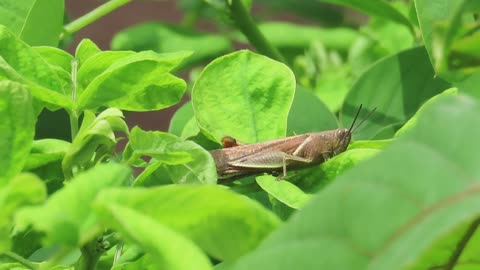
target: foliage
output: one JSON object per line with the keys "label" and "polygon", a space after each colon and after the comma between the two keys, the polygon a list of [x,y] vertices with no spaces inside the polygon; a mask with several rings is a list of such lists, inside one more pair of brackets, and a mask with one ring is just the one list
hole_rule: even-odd
{"label": "foliage", "polygon": [[[93,40],[82,39],[72,55],[59,45],[65,38],[130,1],[111,0],[64,26],[64,0],[0,1],[0,259],[0,269],[360,269],[477,269],[480,265],[477,257],[479,246],[479,197],[480,105],[479,2],[475,0],[448,0],[374,1],[338,0],[297,1],[287,0],[183,0],[178,3],[185,16],[180,26],[151,21],[117,32],[109,50],[100,50]],[[319,165],[290,172],[282,181],[265,174],[226,181],[217,178],[216,161],[208,151],[220,148],[222,136],[230,135],[242,143],[254,143],[283,137],[350,126],[361,104],[363,109],[348,149]],[[156,111],[178,104],[186,94],[192,99],[175,112],[168,132],[129,128],[124,117],[124,111]],[[47,111],[64,111],[69,116],[71,140],[56,137],[37,139],[35,130],[48,121],[61,135],[66,133],[54,119],[38,120]],[[306,25],[271,20],[261,9],[252,15],[255,5],[263,5],[275,13],[288,11],[312,24]],[[354,25],[344,17],[343,6],[370,17],[368,23]],[[218,33],[204,33],[195,27],[202,18],[218,26]],[[256,50],[232,50],[239,43]],[[191,75],[188,81],[179,76],[181,71]]]}

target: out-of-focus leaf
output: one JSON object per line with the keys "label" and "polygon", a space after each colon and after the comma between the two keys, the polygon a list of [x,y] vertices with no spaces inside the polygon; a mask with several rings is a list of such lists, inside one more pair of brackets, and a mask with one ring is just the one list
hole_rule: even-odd
{"label": "out-of-focus leaf", "polygon": [[281,223],[277,217],[254,201],[243,196],[230,191],[220,186],[200,185],[170,185],[154,188],[130,188],[105,190],[96,200],[97,206],[115,204],[135,210],[176,231],[189,238],[208,254],[220,260],[233,260],[253,249],[272,231]]}
{"label": "out-of-focus leaf", "polygon": [[479,143],[470,139],[480,136],[480,104],[469,97],[459,95],[448,97],[426,108],[415,127],[377,156],[353,168],[316,196],[281,228],[264,241],[255,251],[240,259],[232,269],[278,269],[367,269],[378,270],[454,268],[463,269],[477,269],[479,264],[474,259],[477,253],[479,240],[478,227],[480,210],[476,206],[480,203],[478,157]]}
{"label": "out-of-focus leaf", "polygon": [[40,206],[28,207],[20,209],[16,216],[16,221],[20,229],[26,229],[28,225],[32,225],[34,229],[46,233],[45,242],[49,244],[57,244],[66,245],[71,247],[80,246],[90,240],[101,230],[91,207],[91,203],[99,191],[103,189],[125,185],[131,174],[130,169],[121,165],[111,163],[99,165],[94,168],[80,174],[73,179],[63,188],[49,197],[45,204]]}
{"label": "out-of-focus leaf", "polygon": [[20,172],[25,163],[32,144],[35,126],[33,113],[32,100],[25,86],[14,82],[5,80],[0,82],[0,160],[0,188],[8,183],[9,179]]}
{"label": "out-of-focus leaf", "polygon": [[182,63],[181,67],[185,67],[198,64],[214,58],[230,51],[231,47],[230,41],[226,38],[219,35],[204,33],[182,28],[175,25],[171,25],[157,22],[147,22],[126,29],[116,34],[112,40],[111,47],[115,50],[132,50],[136,51],[151,50],[160,53],[176,52],[180,50],[191,51],[194,53]]}
{"label": "out-of-focus leaf", "polygon": [[19,174],[10,181],[8,185],[0,189],[0,253],[10,250],[12,240],[10,236],[13,225],[13,214],[22,206],[41,203],[46,199],[46,191],[45,186],[41,180],[31,174]]}
{"label": "out-of-focus leaf", "polygon": [[[96,209],[100,219],[107,227],[114,229],[120,233],[128,241],[132,242],[142,247],[144,251],[152,255],[153,261],[158,269],[176,269],[180,270],[195,269],[212,269],[211,264],[207,256],[193,243],[179,233],[156,221],[150,217],[132,209],[124,206],[120,206],[113,203],[108,204],[103,204],[97,205]],[[188,259],[184,260],[178,258],[180,254]]]}

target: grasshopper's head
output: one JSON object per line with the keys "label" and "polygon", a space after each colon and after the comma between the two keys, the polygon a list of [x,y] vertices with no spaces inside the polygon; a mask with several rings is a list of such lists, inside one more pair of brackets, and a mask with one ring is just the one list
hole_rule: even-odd
{"label": "grasshopper's head", "polygon": [[357,112],[349,129],[343,128],[342,128],[335,130],[335,134],[334,137],[336,138],[335,142],[333,146],[333,151],[335,155],[336,155],[345,151],[351,141],[352,133],[359,127],[375,112],[376,108],[375,108],[366,115],[360,122],[356,127],[355,123],[357,119],[362,108],[361,104]]}
{"label": "grasshopper's head", "polygon": [[341,128],[336,130],[335,131],[334,138],[335,138],[332,151],[333,151],[334,155],[338,155],[346,150],[350,142],[351,138],[351,129]]}

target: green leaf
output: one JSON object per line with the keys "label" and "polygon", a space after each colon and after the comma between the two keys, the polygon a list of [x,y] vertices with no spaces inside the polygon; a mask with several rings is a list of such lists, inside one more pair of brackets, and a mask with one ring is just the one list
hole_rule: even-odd
{"label": "green leaf", "polygon": [[384,148],[393,141],[395,140],[393,139],[390,139],[386,140],[368,140],[354,141],[349,144],[348,149],[348,150],[355,149],[363,148],[374,149],[382,149]]}
{"label": "green leaf", "polygon": [[447,97],[455,95],[459,92],[457,88],[450,88],[426,101],[417,111],[414,116],[407,121],[395,134],[395,137],[401,136],[410,130],[412,130],[416,125],[419,117],[423,114],[426,109],[427,108]]}
{"label": "green leaf", "polygon": [[480,57],[476,51],[471,47],[478,47],[479,38],[478,26],[474,20],[474,14],[480,12],[480,7],[476,1],[466,0],[434,0],[430,1],[422,0],[415,0],[415,6],[417,10],[418,19],[423,39],[433,65],[437,74],[451,81],[461,81],[474,72],[479,70],[480,62]]}
{"label": "green leaf", "polygon": [[[146,252],[151,255],[158,269],[212,269],[211,264],[207,256],[196,246],[191,241],[169,227],[165,226],[148,216],[124,206],[117,205],[114,203],[100,204],[95,207],[101,221],[104,225],[117,231],[128,241],[136,244],[141,247]],[[185,260],[179,259],[180,254],[189,259]]]}
{"label": "green leaf", "polygon": [[207,66],[197,80],[192,91],[192,102],[196,119],[201,129],[208,134],[211,134],[216,141],[220,141],[223,136],[228,135],[232,136],[243,142],[255,142],[282,137],[286,136],[287,116],[293,99],[295,87],[295,79],[291,70],[283,64],[257,54],[247,51],[240,51],[216,59]]}
{"label": "green leaf", "polygon": [[0,120],[0,150],[0,188],[8,183],[9,179],[20,172],[26,160],[31,147],[34,135],[35,125],[31,97],[28,92],[27,88],[23,85],[10,81],[0,81]]}
{"label": "green leaf", "polygon": [[52,139],[45,139],[41,140],[34,140],[31,149],[23,169],[28,170],[34,169],[56,161],[61,161],[65,155],[65,154],[71,145],[70,143],[62,140]]}
{"label": "green leaf", "polygon": [[33,47],[33,50],[40,54],[43,59],[48,63],[50,68],[54,71],[60,80],[61,81],[62,89],[72,89],[72,76],[71,76],[73,56],[66,52],[60,49],[53,47],[42,46],[38,47]]}
{"label": "green leaf", "polygon": [[10,0],[5,0],[0,3],[0,23],[8,27],[18,36],[27,43],[33,46],[44,45],[53,46],[57,46],[63,26],[64,4],[64,0],[26,0],[22,1]]}
{"label": "green leaf", "polygon": [[47,104],[49,109],[54,110],[62,107],[68,110],[72,108],[72,103],[69,95],[69,91],[63,88],[62,80],[58,76],[56,72],[51,67],[38,53],[26,44],[17,38],[6,28],[0,25],[0,79],[8,79],[28,85],[31,93],[34,97],[42,102]]}
{"label": "green leaf", "polygon": [[376,155],[380,152],[378,149],[370,148],[362,148],[358,149],[352,149],[332,158],[319,166],[318,166],[300,171],[289,180],[293,182],[305,192],[311,193],[315,193],[322,189],[335,180],[340,175],[364,161]]}
{"label": "green leaf", "polygon": [[11,244],[11,240],[10,236],[13,225],[13,216],[16,210],[22,206],[41,203],[46,199],[46,190],[45,186],[41,180],[32,174],[19,174],[10,181],[8,185],[0,189],[0,254],[5,251],[9,251]]}
{"label": "green leaf", "polygon": [[157,185],[161,183],[179,183],[183,184],[188,183],[216,184],[217,179],[216,168],[212,157],[207,151],[192,141],[185,141],[173,135],[163,132],[143,131],[136,126],[131,132],[127,151],[124,157],[130,163],[144,156],[149,156],[154,158],[136,180],[134,185]]}
{"label": "green leaf", "polygon": [[449,84],[442,80],[435,77],[426,52],[423,48],[419,47],[405,51],[390,57],[382,59],[365,72],[356,82],[350,91],[341,112],[342,120],[344,127],[351,124],[360,104],[362,103],[367,112],[377,108],[376,112],[362,124],[362,128],[354,134],[355,138],[360,139],[371,139],[383,127],[393,124],[401,124],[411,117],[424,101],[446,89],[449,88]]}
{"label": "green leaf", "polygon": [[181,136],[184,129],[184,128],[191,119],[193,119],[194,114],[193,113],[193,109],[191,101],[188,101],[177,110],[173,116],[170,122],[169,129],[168,127],[168,132],[173,134],[177,136]]}
{"label": "green leaf", "polygon": [[304,133],[329,130],[339,128],[335,117],[329,110],[324,103],[317,98],[312,92],[301,87],[297,87],[294,98],[288,117],[288,122],[287,135],[303,134]]}
{"label": "green leaf", "polygon": [[340,177],[331,185],[319,194],[284,226],[265,240],[259,248],[249,255],[241,259],[233,269],[373,269],[431,269],[449,265],[467,265],[473,254],[478,251],[478,219],[480,212],[477,206],[480,202],[479,187],[478,153],[480,145],[477,141],[470,139],[480,136],[480,104],[468,97],[459,95],[446,98],[428,107],[414,128],[377,156],[359,165]]}
{"label": "green leaf", "polygon": [[407,17],[406,17],[396,9],[389,3],[385,1],[381,0],[371,0],[367,1],[357,0],[317,0],[317,1],[335,4],[342,5],[358,10],[367,14],[375,17],[379,17],[393,21],[402,24],[406,26],[413,32],[413,27]]}
{"label": "green leaf", "polygon": [[81,128],[65,155],[62,164],[63,171],[67,179],[72,178],[74,170],[84,170],[92,167],[95,163],[112,154],[117,141],[114,131],[119,131],[128,134],[128,128],[123,119],[123,113],[119,110],[115,108],[108,108],[96,117],[92,112],[88,111],[85,112]]}
{"label": "green leaf", "polygon": [[229,40],[223,36],[194,31],[173,25],[156,22],[147,22],[128,28],[117,33],[112,39],[111,46],[112,50],[132,50],[136,51],[151,50],[161,53],[175,52],[181,50],[192,51],[193,55],[187,59],[181,66],[184,67],[199,64],[223,54],[231,51],[231,45]]}
{"label": "green leaf", "polygon": [[115,189],[106,190],[100,194],[96,201],[96,205],[104,205],[115,204],[133,209],[178,232],[192,240],[204,251],[215,258],[222,260],[232,260],[254,249],[264,237],[276,228],[280,222],[277,217],[252,200],[232,192],[220,186],[200,185],[169,185],[160,187],[151,188]]}
{"label": "green leaf", "polygon": [[75,57],[79,62],[80,65],[82,65],[91,57],[101,52],[101,51],[95,43],[89,39],[82,39],[82,40],[78,45],[75,52]]}
{"label": "green leaf", "polygon": [[274,177],[269,175],[265,175],[256,177],[256,181],[260,186],[264,190],[277,199],[291,208],[298,209],[302,208],[305,203],[309,201],[312,195],[305,193],[295,185],[285,180],[278,180]]}
{"label": "green leaf", "polygon": [[91,205],[98,192],[103,189],[125,185],[131,176],[130,169],[120,165],[111,163],[98,165],[92,169],[79,174],[73,179],[63,188],[49,197],[44,205],[32,207],[23,208],[16,214],[16,220],[20,230],[24,229],[31,224],[35,230],[43,232],[46,234],[45,240],[46,244],[60,244],[74,247],[82,245],[93,238],[101,229],[98,224]]}
{"label": "green leaf", "polygon": [[[183,95],[186,88],[186,83],[182,80],[168,73],[191,53],[181,52],[165,54],[159,54],[149,51],[145,51],[121,58],[113,63],[104,71],[93,79],[79,96],[78,103],[79,110],[90,109],[96,108],[100,106],[111,106],[126,110],[141,111],[157,110],[177,104]],[[81,73],[78,80],[82,80]],[[97,65],[104,65],[101,62]],[[97,54],[89,59],[93,59]]]}
{"label": "green leaf", "polygon": [[[91,52],[87,51],[82,53],[86,54],[84,55],[85,59],[80,62],[80,66],[78,70],[77,80],[78,86],[77,95],[81,95],[91,82],[100,75],[104,72],[112,65],[117,61],[119,61],[127,57],[134,55],[136,53],[129,51],[106,51],[96,52],[93,48]],[[90,43],[85,41],[81,43],[77,49],[81,49],[88,50],[88,45],[82,46],[81,45]],[[93,55],[89,55],[90,52]]]}

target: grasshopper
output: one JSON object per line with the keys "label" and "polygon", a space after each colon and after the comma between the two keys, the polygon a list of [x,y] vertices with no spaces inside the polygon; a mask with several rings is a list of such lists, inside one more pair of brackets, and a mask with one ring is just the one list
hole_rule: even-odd
{"label": "grasshopper", "polygon": [[250,144],[240,144],[233,137],[227,136],[221,139],[225,148],[209,151],[215,161],[218,177],[222,180],[228,179],[233,180],[237,178],[265,173],[267,173],[278,176],[282,173],[281,179],[287,177],[287,170],[295,170],[320,164],[333,157],[345,151],[349,144],[351,139],[352,132],[362,124],[376,109],[372,110],[354,129],[354,125],[361,110],[361,104],[349,129],[343,128],[319,132],[314,132],[292,136],[285,138]]}

